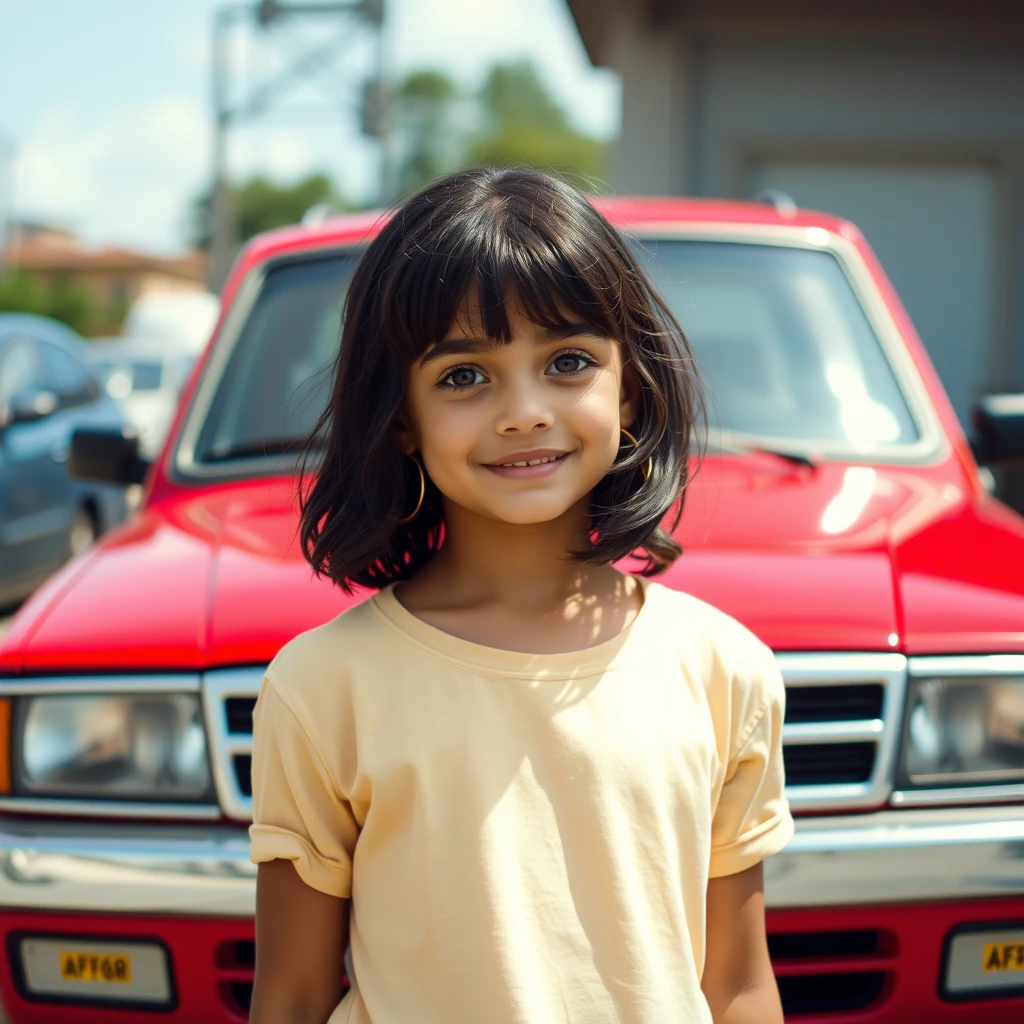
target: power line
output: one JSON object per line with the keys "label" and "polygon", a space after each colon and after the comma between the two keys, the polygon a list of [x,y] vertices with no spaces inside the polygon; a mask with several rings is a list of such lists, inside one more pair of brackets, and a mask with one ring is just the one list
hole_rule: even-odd
{"label": "power line", "polygon": [[[267,115],[284,96],[301,84],[314,85],[326,102],[320,116],[334,118],[341,112],[359,111],[362,131],[380,144],[380,200],[387,203],[391,191],[389,91],[385,76],[385,0],[345,0],[341,2],[283,2],[279,0],[259,0],[259,2],[226,6],[217,11],[214,18],[212,71],[214,126],[211,210],[212,225],[208,279],[211,291],[221,290],[236,248],[231,192],[227,179],[227,148],[230,129],[238,123]],[[256,32],[263,42],[286,42],[292,48],[280,67],[251,88],[236,90],[228,46],[233,36],[247,30]],[[373,73],[354,89],[348,103],[331,88],[355,84],[349,66],[337,67],[353,38],[352,27],[368,27],[376,38]],[[296,22],[330,19],[342,21],[341,31],[326,41],[311,47],[292,30]],[[337,78],[324,79],[332,68],[337,72]],[[307,108],[301,112],[306,117],[315,112]]]}

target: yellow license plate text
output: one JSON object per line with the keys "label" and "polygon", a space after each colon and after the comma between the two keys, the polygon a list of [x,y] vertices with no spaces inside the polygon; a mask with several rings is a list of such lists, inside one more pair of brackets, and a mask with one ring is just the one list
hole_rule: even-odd
{"label": "yellow license plate text", "polygon": [[984,945],[982,961],[983,971],[989,973],[1011,971],[1024,971],[1024,941],[1015,943],[992,943]]}
{"label": "yellow license plate text", "polygon": [[131,983],[131,959],[129,955],[100,954],[69,951],[60,951],[61,976],[64,980],[106,983]]}

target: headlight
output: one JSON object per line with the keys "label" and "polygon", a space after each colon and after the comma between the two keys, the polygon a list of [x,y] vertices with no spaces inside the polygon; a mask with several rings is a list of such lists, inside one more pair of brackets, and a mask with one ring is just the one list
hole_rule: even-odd
{"label": "headlight", "polygon": [[907,705],[908,715],[903,766],[907,782],[913,786],[986,785],[1024,781],[1024,676],[987,678],[981,677],[911,679]]}
{"label": "headlight", "polygon": [[204,729],[197,694],[64,695],[24,697],[19,700],[15,736],[15,790],[16,794],[66,798],[196,802],[213,800]]}

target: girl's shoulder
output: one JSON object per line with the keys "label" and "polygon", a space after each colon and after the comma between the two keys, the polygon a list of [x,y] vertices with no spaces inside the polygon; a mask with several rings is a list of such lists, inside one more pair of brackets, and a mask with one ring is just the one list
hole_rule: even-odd
{"label": "girl's shoulder", "polygon": [[698,656],[709,669],[739,671],[761,671],[774,666],[774,656],[770,648],[747,627],[735,618],[711,604],[690,594],[653,582],[646,585],[655,627],[674,640],[682,653],[689,657]]}
{"label": "girl's shoulder", "polygon": [[367,600],[351,607],[323,624],[300,633],[283,645],[266,669],[266,680],[284,701],[296,708],[300,706],[315,708],[329,693],[334,701],[351,687],[352,683],[366,672],[371,660],[379,666],[382,657],[386,659],[389,646],[381,636],[378,618],[373,612],[371,601]]}
{"label": "girl's shoulder", "polygon": [[694,596],[656,584],[648,584],[648,591],[655,628],[675,647],[680,663],[689,677],[698,677],[717,733],[730,739],[731,749],[763,714],[782,716],[785,703],[785,687],[772,650],[741,622],[714,606]]}

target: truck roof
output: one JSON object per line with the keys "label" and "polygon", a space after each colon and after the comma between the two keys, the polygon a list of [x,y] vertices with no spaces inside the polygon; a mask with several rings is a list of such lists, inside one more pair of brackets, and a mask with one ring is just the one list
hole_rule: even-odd
{"label": "truck roof", "polygon": [[[722,225],[791,228],[817,228],[852,239],[858,236],[857,229],[847,221],[827,214],[799,209],[789,213],[768,203],[678,197],[638,197],[612,196],[591,198],[592,203],[615,225],[626,230],[649,230],[655,226]],[[327,248],[339,245],[356,244],[373,236],[381,224],[391,216],[392,211],[379,209],[338,215],[316,224],[289,226],[256,236],[247,243],[244,262],[249,265],[290,251]]]}

